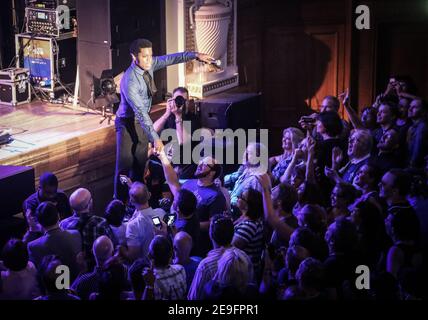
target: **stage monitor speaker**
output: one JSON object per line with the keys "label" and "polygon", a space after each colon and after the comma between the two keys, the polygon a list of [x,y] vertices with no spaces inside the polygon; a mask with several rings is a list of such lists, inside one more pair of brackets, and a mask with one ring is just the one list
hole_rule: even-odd
{"label": "stage monitor speaker", "polygon": [[98,43],[113,46],[118,43],[130,42],[137,38],[146,35],[155,36],[160,33],[160,23],[159,19],[161,7],[159,0],[76,0],[79,37],[79,41]]}
{"label": "stage monitor speaker", "polygon": [[[119,74],[129,66],[131,62],[131,58],[129,54],[129,44],[120,44],[114,49],[107,45],[80,41],[78,43],[79,76],[80,84],[80,102],[86,106],[93,107],[91,103],[91,93],[93,89],[95,96],[99,95],[99,82],[104,71],[110,70],[113,75]],[[96,58],[94,58],[94,53],[96,53]]]}
{"label": "stage monitor speaker", "polygon": [[0,220],[12,217],[12,216],[22,212],[22,207],[23,201],[35,191],[34,181],[35,181],[34,169],[32,167],[20,166],[0,166],[0,191],[0,202],[2,205],[0,212]]}
{"label": "stage monitor speaker", "polygon": [[[4,244],[11,238],[22,238],[26,230],[27,225],[23,216],[17,217],[14,215],[21,213],[23,210],[22,204],[26,198],[35,192],[34,182],[35,178],[34,170],[32,167],[20,166],[0,166],[0,201],[1,205],[0,214],[0,248],[3,248]],[[0,255],[0,261],[2,258]]]}
{"label": "stage monitor speaker", "polygon": [[[138,38],[148,38],[153,44],[153,51],[155,55],[161,54],[163,40],[161,24],[162,17],[161,2],[157,0],[76,0],[79,36],[78,34],[78,56],[80,91],[80,102],[84,104],[91,100],[91,88],[105,70],[111,70],[115,77],[125,70],[131,64],[131,57],[129,51],[129,47],[132,41]],[[158,92],[162,91],[159,85],[167,82],[159,79],[159,75],[155,75],[155,80],[158,86]]]}
{"label": "stage monitor speaker", "polygon": [[221,93],[201,100],[200,105],[200,110],[201,126],[212,129],[224,129],[228,128],[235,130],[239,128],[246,129],[256,129],[260,128],[261,120],[261,94],[253,93]]}

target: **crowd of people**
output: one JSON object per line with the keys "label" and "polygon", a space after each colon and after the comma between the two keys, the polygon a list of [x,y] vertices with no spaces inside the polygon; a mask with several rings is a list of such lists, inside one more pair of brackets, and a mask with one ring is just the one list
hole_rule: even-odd
{"label": "crowd of people", "polygon": [[[41,175],[39,189],[23,203],[23,210],[29,228],[22,239],[10,239],[1,252],[0,299],[77,300],[219,300],[232,299],[329,300],[415,300],[428,298],[426,254],[428,246],[428,105],[422,98],[415,96],[404,79],[389,83],[385,93],[378,96],[374,104],[363,109],[360,116],[350,105],[348,95],[325,97],[318,112],[301,118],[298,124],[283,131],[281,155],[271,155],[267,172],[260,171],[261,162],[252,161],[268,151],[261,143],[249,143],[238,171],[224,175],[220,162],[211,156],[203,157],[194,167],[173,165],[166,150],[150,149],[150,157],[145,167],[143,181],[132,181],[127,176],[122,186],[128,193],[127,201],[113,199],[102,213],[93,211],[92,193],[84,188],[77,189],[68,197],[58,189],[58,180],[53,173]],[[160,131],[169,123],[181,125],[181,111],[171,102],[155,127]],[[365,286],[358,286],[361,265],[369,272]],[[65,267],[69,278],[58,285],[58,267]],[[181,88],[173,93],[188,98],[186,90]]]}

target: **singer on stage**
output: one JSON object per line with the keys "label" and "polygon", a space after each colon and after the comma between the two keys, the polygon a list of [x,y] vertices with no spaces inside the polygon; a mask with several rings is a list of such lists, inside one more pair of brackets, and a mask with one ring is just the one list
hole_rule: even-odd
{"label": "singer on stage", "polygon": [[195,59],[197,59],[205,63],[213,63],[215,59],[205,54],[194,52],[188,52],[178,53],[157,57],[153,57],[152,44],[149,40],[143,39],[137,39],[130,45],[130,51],[133,61],[131,65],[125,72],[120,84],[121,101],[117,112],[115,121],[117,145],[116,152],[116,162],[114,188],[114,195],[116,199],[127,200],[128,188],[120,182],[120,175],[127,175],[134,181],[142,181],[143,177],[145,164],[147,159],[148,143],[151,141],[156,148],[163,148],[162,142],[154,129],[152,121],[149,114],[151,109],[152,97],[156,92],[156,87],[153,78],[153,72],[171,65],[186,62]]}

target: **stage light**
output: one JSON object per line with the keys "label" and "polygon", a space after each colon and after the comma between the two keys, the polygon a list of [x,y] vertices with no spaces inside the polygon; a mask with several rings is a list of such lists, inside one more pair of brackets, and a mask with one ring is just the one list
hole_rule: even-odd
{"label": "stage light", "polygon": [[116,92],[116,85],[113,78],[108,78],[106,79],[101,79],[101,89],[102,95],[106,96],[108,95],[115,94]]}

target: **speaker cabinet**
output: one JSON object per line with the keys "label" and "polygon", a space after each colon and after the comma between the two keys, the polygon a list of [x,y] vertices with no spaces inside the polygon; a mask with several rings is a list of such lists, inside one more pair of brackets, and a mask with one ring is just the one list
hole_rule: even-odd
{"label": "speaker cabinet", "polygon": [[212,129],[224,129],[228,128],[235,130],[239,128],[246,129],[256,129],[260,128],[261,120],[261,94],[251,93],[223,93],[203,99],[200,103],[200,108],[201,126]]}
{"label": "speaker cabinet", "polygon": [[[114,77],[127,69],[131,62],[129,47],[132,41],[138,38],[146,38],[152,42],[154,55],[159,55],[163,53],[162,47],[164,43],[164,32],[161,27],[162,13],[162,1],[154,0],[76,0],[78,24],[78,55],[80,90],[80,102],[87,105],[91,98],[92,85],[97,92],[97,82],[101,77],[103,71],[110,70]],[[161,85],[167,86],[165,79],[159,79],[160,74],[165,78],[165,73],[159,73],[155,78],[159,92],[163,92]]]}
{"label": "speaker cabinet", "polygon": [[2,205],[0,212],[0,219],[8,218],[22,212],[22,205],[24,200],[29,196],[35,192],[34,182],[35,178],[34,170],[32,167],[18,166],[0,166],[0,191],[0,202]]}
{"label": "speaker cabinet", "polygon": [[35,192],[34,182],[35,178],[34,169],[30,167],[18,166],[0,166],[0,201],[1,205],[0,214],[0,249],[12,237],[22,237],[26,229],[26,223],[23,217],[19,218],[13,216],[22,212],[22,204],[26,198]]}

